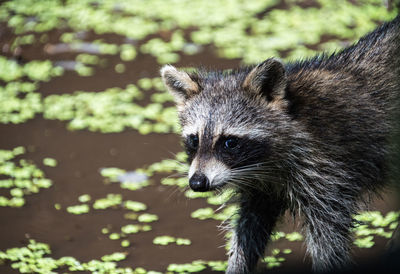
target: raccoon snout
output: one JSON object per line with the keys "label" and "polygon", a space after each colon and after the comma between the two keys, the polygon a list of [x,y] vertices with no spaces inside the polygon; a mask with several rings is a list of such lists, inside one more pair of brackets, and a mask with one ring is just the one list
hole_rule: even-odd
{"label": "raccoon snout", "polygon": [[196,172],[189,180],[189,184],[190,188],[194,191],[200,192],[204,192],[210,190],[210,183],[207,177],[202,173]]}

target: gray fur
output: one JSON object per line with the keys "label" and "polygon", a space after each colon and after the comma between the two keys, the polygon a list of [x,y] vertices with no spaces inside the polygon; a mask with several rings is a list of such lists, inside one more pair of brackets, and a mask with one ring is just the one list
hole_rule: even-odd
{"label": "gray fur", "polygon": [[[262,257],[269,238],[278,218],[289,208],[294,215],[298,212],[304,217],[304,225],[308,252],[312,258],[314,271],[322,271],[345,267],[351,264],[350,254],[352,215],[357,212],[363,193],[375,193],[385,185],[386,170],[390,149],[388,142],[393,126],[392,113],[396,111],[394,101],[400,93],[400,16],[360,39],[357,44],[331,56],[321,55],[311,59],[285,65],[274,59],[269,59],[259,65],[228,72],[212,71],[202,71],[182,77],[182,73],[170,68],[163,69],[162,76],[167,87],[174,94],[180,94],[179,113],[184,139],[196,134],[199,139],[198,149],[188,149],[190,164],[195,159],[197,173],[211,168],[207,163],[221,161],[218,179],[211,182],[210,189],[232,186],[237,190],[239,208],[227,273],[248,273],[254,271],[258,260]],[[224,149],[224,141],[233,136],[239,140],[235,152]],[[181,89],[186,86],[197,87],[196,91]],[[190,82],[180,83],[180,78]]]}

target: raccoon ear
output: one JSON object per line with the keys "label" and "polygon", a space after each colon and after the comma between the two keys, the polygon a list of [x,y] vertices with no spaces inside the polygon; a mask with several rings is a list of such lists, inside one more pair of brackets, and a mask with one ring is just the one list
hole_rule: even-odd
{"label": "raccoon ear", "polygon": [[285,94],[285,90],[287,81],[286,78],[286,74],[284,66],[280,60],[274,58],[270,58],[261,63],[251,70],[247,76],[243,83],[243,88],[247,89],[254,92],[260,93],[269,101],[276,99],[280,99],[284,98]]}
{"label": "raccoon ear", "polygon": [[194,95],[199,93],[200,89],[198,84],[190,77],[188,73],[181,71],[179,71],[174,67],[170,65],[165,65],[167,66],[162,67],[161,72],[162,79],[165,85],[170,92],[175,98],[176,103],[179,105],[183,104],[187,99]]}

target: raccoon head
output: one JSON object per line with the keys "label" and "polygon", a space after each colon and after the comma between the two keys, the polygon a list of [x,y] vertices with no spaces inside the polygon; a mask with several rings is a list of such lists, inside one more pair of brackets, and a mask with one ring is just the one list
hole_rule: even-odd
{"label": "raccoon head", "polygon": [[189,185],[195,191],[207,191],[222,187],[228,183],[235,184],[240,181],[242,185],[249,184],[253,176],[261,176],[260,166],[267,160],[272,150],[269,142],[271,135],[278,133],[274,129],[276,123],[267,121],[281,119],[281,114],[286,106],[285,100],[286,76],[283,64],[275,59],[268,59],[259,65],[228,72],[219,71],[187,73],[169,65],[162,67],[161,73],[164,83],[175,99],[177,105],[182,131],[183,142],[187,153],[190,166],[189,173]]}

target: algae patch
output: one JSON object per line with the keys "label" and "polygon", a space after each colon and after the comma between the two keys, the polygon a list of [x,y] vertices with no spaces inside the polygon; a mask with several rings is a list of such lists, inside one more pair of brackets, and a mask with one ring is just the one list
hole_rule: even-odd
{"label": "algae patch", "polygon": [[21,207],[26,203],[24,196],[40,192],[41,189],[51,187],[52,181],[46,177],[43,171],[30,161],[25,159],[16,160],[15,158],[25,153],[25,147],[17,147],[11,150],[0,150],[0,175],[6,178],[0,180],[0,188],[9,189],[10,197],[0,196],[0,206]]}

